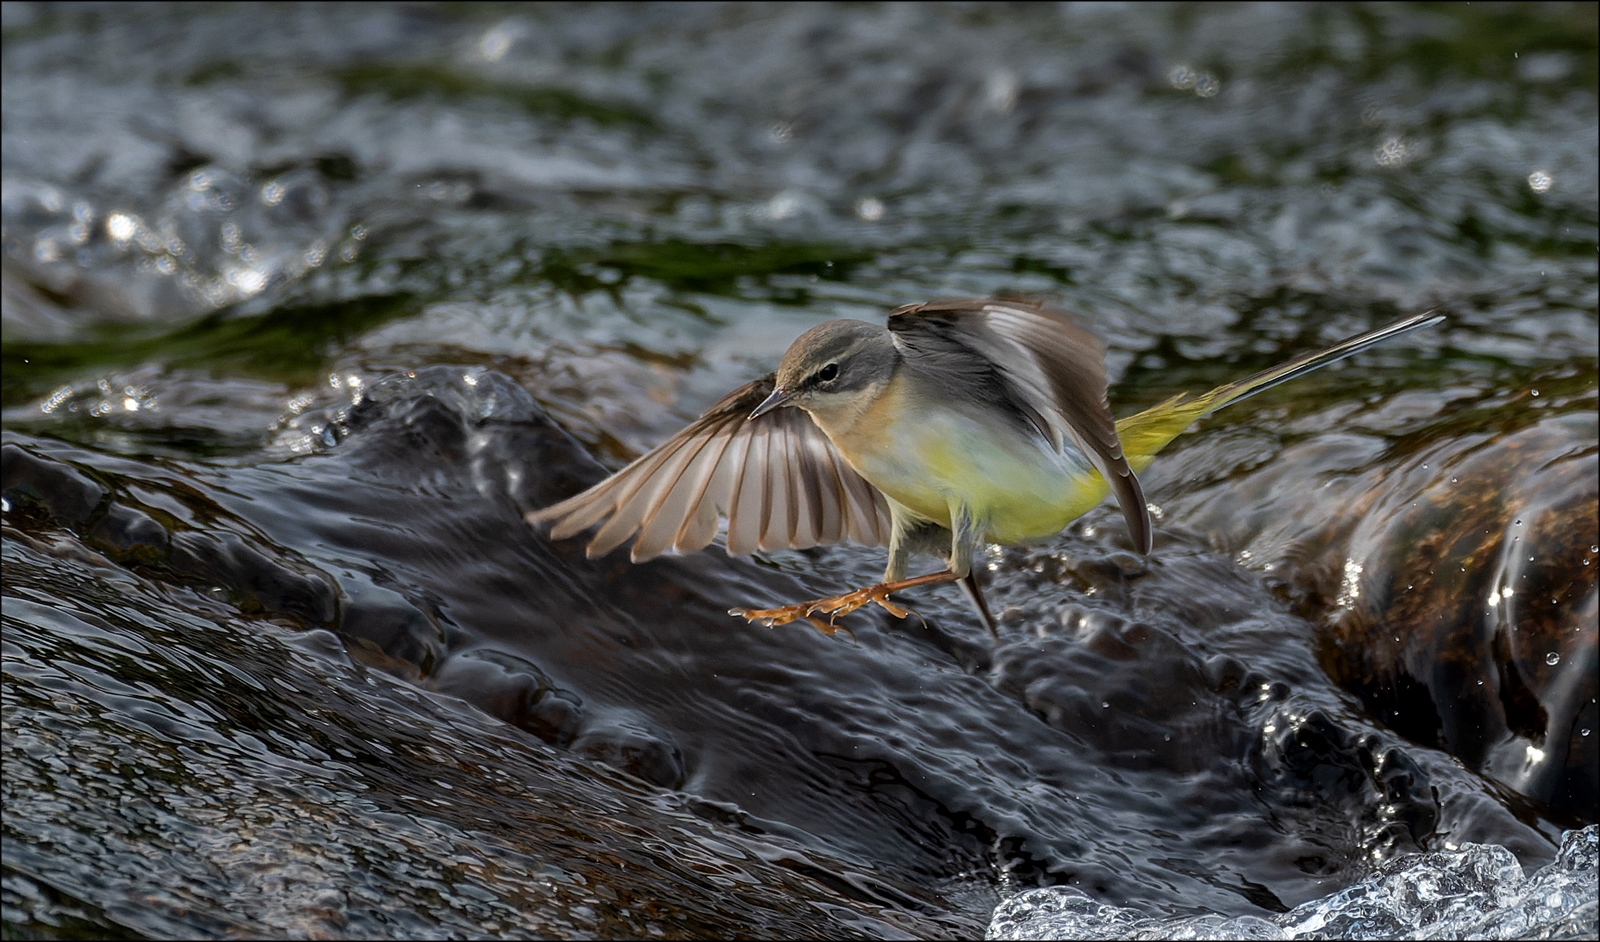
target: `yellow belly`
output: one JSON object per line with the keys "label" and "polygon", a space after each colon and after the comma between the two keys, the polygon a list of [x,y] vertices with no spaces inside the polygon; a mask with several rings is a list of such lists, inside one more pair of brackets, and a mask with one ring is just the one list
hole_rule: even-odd
{"label": "yellow belly", "polygon": [[1101,501],[1109,490],[1102,478],[1074,451],[1055,455],[1040,442],[1008,426],[985,425],[959,411],[910,408],[894,393],[886,394],[846,432],[833,436],[834,443],[862,476],[889,497],[925,519],[949,528],[954,507],[965,507],[971,519],[981,524],[985,541],[1009,544],[1048,538]]}

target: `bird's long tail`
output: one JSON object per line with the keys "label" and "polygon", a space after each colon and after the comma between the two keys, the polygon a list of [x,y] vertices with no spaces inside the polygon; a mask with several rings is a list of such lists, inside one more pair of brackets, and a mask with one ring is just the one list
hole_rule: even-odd
{"label": "bird's long tail", "polygon": [[1419,328],[1438,324],[1445,316],[1431,310],[1344,340],[1326,349],[1298,357],[1239,381],[1224,385],[1198,396],[1181,394],[1140,413],[1116,422],[1124,452],[1135,471],[1142,471],[1162,448],[1199,418],[1254,394],[1299,377],[1392,338]]}

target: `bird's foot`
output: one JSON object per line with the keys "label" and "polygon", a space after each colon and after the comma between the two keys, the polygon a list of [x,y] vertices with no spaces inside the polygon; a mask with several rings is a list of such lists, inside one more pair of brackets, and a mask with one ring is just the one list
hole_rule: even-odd
{"label": "bird's foot", "polygon": [[[729,613],[771,627],[804,619],[825,633],[831,635],[839,628],[832,622],[840,616],[849,614],[869,603],[876,603],[897,617],[903,618],[910,614],[909,610],[889,600],[890,587],[882,583],[836,596],[769,609],[731,609]],[[828,617],[826,622],[816,617],[819,613]]]}
{"label": "bird's foot", "polygon": [[[835,624],[837,617],[849,614],[870,603],[875,603],[897,618],[905,618],[914,612],[888,599],[891,594],[907,588],[941,582],[954,581],[960,577],[950,571],[885,583],[880,583],[832,597],[770,609],[731,609],[728,613],[771,627],[792,622],[803,618],[819,630],[830,636],[843,627]],[[826,622],[816,616],[820,614],[828,616]]]}

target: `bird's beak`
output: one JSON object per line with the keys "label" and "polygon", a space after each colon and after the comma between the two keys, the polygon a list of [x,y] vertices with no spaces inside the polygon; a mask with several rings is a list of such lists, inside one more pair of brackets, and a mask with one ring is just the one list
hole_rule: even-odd
{"label": "bird's beak", "polygon": [[750,415],[748,419],[754,419],[774,409],[784,405],[792,398],[793,393],[778,387],[764,400],[760,403]]}

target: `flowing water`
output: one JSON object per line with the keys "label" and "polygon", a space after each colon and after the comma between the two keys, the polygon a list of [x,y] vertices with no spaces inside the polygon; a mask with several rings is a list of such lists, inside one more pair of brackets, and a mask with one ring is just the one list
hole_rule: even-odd
{"label": "flowing water", "polygon": [[[1147,918],[1271,918],[1389,872],[1402,855],[1494,844],[1531,872],[1553,860],[1564,830],[1595,821],[1597,714],[1597,28],[1595,6],[817,6],[5,5],[3,29],[4,915],[8,932],[36,936],[975,936],[1004,896],[1061,886]],[[1001,633],[994,642],[952,589],[907,594],[920,618],[849,615],[850,634],[745,625],[725,610],[808,599],[874,581],[882,551],[849,546],[731,558],[717,549],[637,566],[550,540],[521,521],[664,439],[733,387],[771,369],[794,335],[834,316],[873,319],[906,301],[1011,292],[1073,309],[1104,338],[1117,415],[1226,381],[1404,314],[1438,306],[1449,320],[1204,419],[1143,476],[1158,522],[1154,554],[1133,554],[1116,508],[1104,505],[1043,546],[990,548],[980,562]]]}

